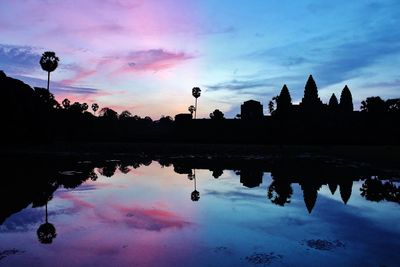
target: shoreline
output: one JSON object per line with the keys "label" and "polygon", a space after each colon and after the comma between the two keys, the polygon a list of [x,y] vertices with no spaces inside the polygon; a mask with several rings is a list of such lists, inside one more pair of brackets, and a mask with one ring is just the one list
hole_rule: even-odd
{"label": "shoreline", "polygon": [[400,166],[400,146],[384,145],[364,146],[358,145],[281,145],[229,144],[205,144],[183,143],[109,143],[57,143],[28,145],[20,144],[10,144],[1,146],[0,157],[13,158],[23,158],[27,157],[44,158],[78,158],[99,157],[103,158],[118,157],[125,158],[139,155],[153,157],[207,157],[211,156],[221,158],[241,158],[256,157],[260,158],[281,157],[301,157],[308,156],[317,157],[340,158],[351,160],[359,160],[374,163],[386,164],[396,166]]}

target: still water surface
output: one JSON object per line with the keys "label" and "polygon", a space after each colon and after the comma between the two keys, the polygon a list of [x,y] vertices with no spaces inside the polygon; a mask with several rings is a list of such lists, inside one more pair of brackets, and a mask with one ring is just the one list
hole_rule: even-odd
{"label": "still water surface", "polygon": [[7,212],[2,211],[0,230],[0,266],[345,266],[400,266],[400,217],[398,180],[384,179],[358,171],[358,167],[343,169],[334,177],[327,177],[338,167],[318,172],[308,172],[302,168],[296,178],[296,167],[279,166],[269,172],[252,166],[245,169],[226,167],[199,167],[194,164],[172,164],[153,161],[131,164],[110,160],[99,164],[88,161],[82,161],[64,167],[60,165],[45,173],[49,178],[42,181],[40,186],[33,186],[31,181],[19,194],[15,184],[8,185],[7,190],[17,192],[1,207],[12,207]]}

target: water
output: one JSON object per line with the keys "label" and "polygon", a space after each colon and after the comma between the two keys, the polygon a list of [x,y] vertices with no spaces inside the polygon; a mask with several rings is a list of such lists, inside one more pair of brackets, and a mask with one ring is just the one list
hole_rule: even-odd
{"label": "water", "polygon": [[205,159],[190,158],[160,159],[154,162],[150,159],[83,161],[39,161],[9,165],[8,180],[2,188],[0,223],[0,266],[397,266],[400,261],[400,232],[399,185],[396,173],[348,163],[299,159],[274,161],[258,159],[235,160]]}

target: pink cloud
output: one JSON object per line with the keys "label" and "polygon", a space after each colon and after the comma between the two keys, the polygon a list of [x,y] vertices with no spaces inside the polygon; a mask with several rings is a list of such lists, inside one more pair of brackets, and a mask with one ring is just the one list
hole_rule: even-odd
{"label": "pink cloud", "polygon": [[[191,225],[191,223],[186,221],[181,218],[175,213],[167,210],[155,208],[128,207],[124,206],[118,206],[113,206],[113,210],[117,211],[122,218],[119,219],[126,225],[131,228],[132,228],[150,231],[161,231],[166,229],[175,228],[180,229],[185,227]],[[108,218],[113,222],[115,221],[115,217]]]}
{"label": "pink cloud", "polygon": [[129,228],[148,231],[154,231],[158,232],[169,229],[181,229],[188,226],[193,224],[183,219],[174,212],[163,209],[158,208],[130,207],[125,206],[121,205],[113,205],[103,209],[100,211],[96,212],[97,218],[106,223],[114,224],[117,222],[122,224]]}
{"label": "pink cloud", "polygon": [[95,74],[96,74],[96,70],[78,70],[74,76],[73,77],[69,79],[65,79],[61,81],[62,84],[68,86],[73,85],[83,80],[84,79],[89,77]]}
{"label": "pink cloud", "polygon": [[125,73],[143,71],[152,71],[156,72],[165,69],[171,68],[183,62],[193,58],[193,56],[187,54],[182,52],[178,53],[171,52],[160,49],[152,49],[148,50],[144,50],[131,52],[128,56],[124,59],[125,65],[117,71],[118,74]]}
{"label": "pink cloud", "polygon": [[83,200],[82,199],[67,191],[65,192],[61,192],[57,194],[57,197],[61,199],[69,201],[72,205],[73,206],[69,208],[68,207],[67,212],[74,213],[81,211],[83,209],[93,209],[96,207],[93,204]]}
{"label": "pink cloud", "polygon": [[122,205],[112,205],[104,206],[99,203],[94,204],[81,199],[79,196],[69,192],[61,192],[56,196],[69,202],[73,205],[65,211],[74,213],[79,212],[84,209],[92,210],[95,211],[96,217],[90,217],[90,220],[100,220],[106,223],[115,224],[116,222],[121,223],[130,228],[142,230],[159,232],[164,230],[173,228],[180,229],[192,225],[192,223],[183,219],[175,213],[164,208],[147,208],[135,206],[133,207],[129,207]]}

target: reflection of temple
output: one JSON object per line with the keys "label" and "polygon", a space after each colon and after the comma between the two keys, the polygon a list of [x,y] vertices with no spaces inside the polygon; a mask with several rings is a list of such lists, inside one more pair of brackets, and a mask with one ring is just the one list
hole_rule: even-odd
{"label": "reflection of temple", "polygon": [[306,207],[309,213],[311,213],[315,205],[317,199],[318,191],[321,187],[322,186],[317,183],[307,182],[308,183],[301,184],[301,188],[303,191],[303,196]]}
{"label": "reflection of temple", "polygon": [[244,186],[250,188],[258,187],[262,183],[263,173],[263,172],[259,170],[247,169],[242,169],[240,172],[240,181],[243,185]]}
{"label": "reflection of temple", "polygon": [[[224,169],[241,171],[235,172],[240,175],[240,182],[244,187],[253,188],[260,186],[265,172],[271,173],[272,181],[268,187],[267,194],[268,199],[275,205],[284,206],[291,202],[293,191],[291,184],[299,184],[303,194],[305,206],[310,214],[315,206],[318,196],[318,192],[323,185],[327,186],[333,195],[338,191],[344,204],[347,204],[351,196],[353,182],[360,180],[360,177],[366,177],[370,171],[363,168],[351,167],[333,164],[313,158],[271,159],[254,160],[232,159],[219,160],[203,158],[199,159],[181,159],[171,160],[176,172],[180,173],[184,173],[192,168],[203,169],[207,169],[212,171],[212,177],[219,177]],[[375,188],[378,186],[366,186],[366,188]],[[392,191],[394,186],[388,186]],[[397,199],[391,198],[388,195],[387,199]],[[385,187],[379,186],[383,189]]]}

